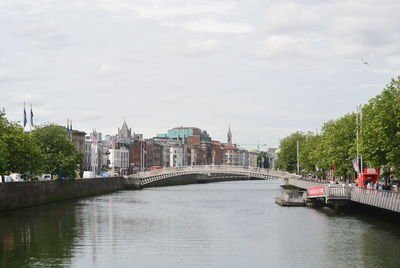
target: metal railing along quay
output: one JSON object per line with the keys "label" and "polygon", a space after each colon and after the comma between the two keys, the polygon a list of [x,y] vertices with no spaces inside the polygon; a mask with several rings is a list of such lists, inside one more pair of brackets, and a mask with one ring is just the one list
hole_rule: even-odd
{"label": "metal railing along quay", "polygon": [[372,206],[396,212],[400,212],[400,193],[391,191],[383,190],[374,190],[364,189],[356,187],[353,187],[350,200],[356,202],[363,204]]}

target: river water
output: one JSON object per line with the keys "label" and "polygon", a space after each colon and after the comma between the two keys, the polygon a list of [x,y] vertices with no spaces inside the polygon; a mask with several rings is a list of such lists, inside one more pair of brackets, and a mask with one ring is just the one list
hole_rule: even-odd
{"label": "river water", "polygon": [[355,215],[331,210],[300,207],[280,207],[273,202],[280,190],[279,183],[275,181],[240,181],[167,187],[149,188],[139,191],[123,191],[100,196],[64,202],[0,214],[0,267],[176,267],[373,267],[400,267],[400,226],[375,216]]}

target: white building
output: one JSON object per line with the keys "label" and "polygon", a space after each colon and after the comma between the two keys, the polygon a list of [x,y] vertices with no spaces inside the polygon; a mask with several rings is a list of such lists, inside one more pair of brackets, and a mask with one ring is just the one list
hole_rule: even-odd
{"label": "white building", "polygon": [[249,159],[250,163],[249,163],[251,167],[257,167],[257,158],[259,154],[259,151],[257,150],[253,150],[255,151],[249,151]]}
{"label": "white building", "polygon": [[239,166],[249,166],[250,162],[250,156],[248,151],[243,149],[240,149],[239,154],[240,154],[239,157]]}
{"label": "white building", "polygon": [[113,174],[126,175],[128,174],[129,162],[129,151],[126,147],[122,147],[118,149],[109,149],[109,156],[110,166],[112,170]]}
{"label": "white building", "polygon": [[102,138],[102,134],[97,132],[95,130],[89,134],[91,135],[85,137],[85,171],[92,171],[96,175],[101,174],[107,167],[107,161],[104,161],[104,154]]}
{"label": "white building", "polygon": [[183,166],[183,148],[179,147],[170,147],[170,167],[174,167]]}

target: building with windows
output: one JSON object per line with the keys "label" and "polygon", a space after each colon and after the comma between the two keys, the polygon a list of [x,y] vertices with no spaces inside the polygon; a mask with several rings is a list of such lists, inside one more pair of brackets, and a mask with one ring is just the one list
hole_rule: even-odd
{"label": "building with windows", "polygon": [[108,147],[106,147],[102,138],[102,133],[95,130],[93,130],[88,137],[86,135],[86,144],[87,150],[86,152],[88,160],[88,165],[86,166],[86,170],[91,171],[95,174],[98,175],[108,170]]}
{"label": "building with windows", "polygon": [[123,175],[127,175],[128,174],[129,164],[129,151],[128,149],[124,147],[120,147],[120,148],[116,149],[118,148],[109,149],[109,153],[110,167],[112,171],[113,174]]}
{"label": "building with windows", "polygon": [[85,137],[86,133],[82,131],[74,130],[68,130],[68,135],[69,139],[74,145],[78,153],[82,154],[82,158],[79,169],[80,169],[80,175],[82,175],[84,168],[86,164],[85,153],[86,155],[86,148]]}
{"label": "building with windows", "polygon": [[200,145],[201,142],[211,142],[211,138],[207,132],[207,131],[194,127],[184,127],[180,126],[182,127],[177,127],[170,130],[168,130],[166,134],[157,134],[157,138],[171,139],[172,140],[182,141],[187,144],[192,145]]}
{"label": "building with windows", "polygon": [[223,143],[222,146],[223,165],[240,165],[241,155],[239,148],[237,148],[236,144],[232,144],[232,133],[229,125],[227,136],[227,143]]}

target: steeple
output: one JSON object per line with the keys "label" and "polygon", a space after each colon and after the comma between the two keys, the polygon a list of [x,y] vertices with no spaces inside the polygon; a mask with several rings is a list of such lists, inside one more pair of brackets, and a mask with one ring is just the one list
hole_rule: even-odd
{"label": "steeple", "polygon": [[121,138],[125,138],[129,137],[130,139],[131,135],[131,130],[128,126],[125,120],[124,120],[123,124],[121,128],[122,129],[118,129],[118,136]]}
{"label": "steeple", "polygon": [[228,140],[228,144],[232,144],[232,133],[230,128],[230,124],[229,127],[227,136]]}

